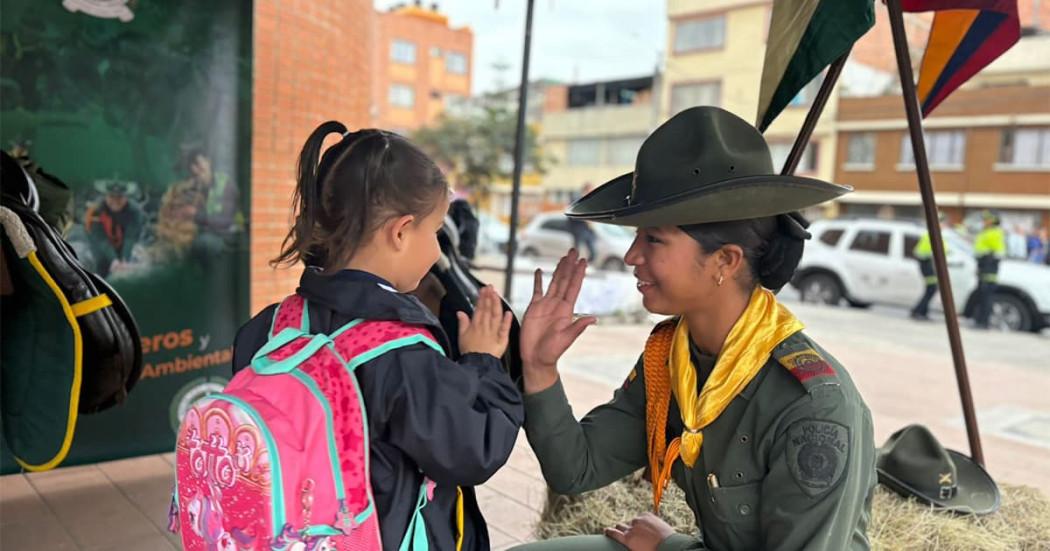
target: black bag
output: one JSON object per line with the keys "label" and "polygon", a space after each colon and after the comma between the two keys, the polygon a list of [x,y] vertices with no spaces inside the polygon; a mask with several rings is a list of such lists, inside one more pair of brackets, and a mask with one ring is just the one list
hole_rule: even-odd
{"label": "black bag", "polygon": [[3,346],[0,350],[2,394],[0,405],[5,439],[22,466],[30,470],[45,470],[57,466],[68,452],[78,413],[88,414],[102,411],[124,401],[139,377],[143,366],[140,336],[134,318],[118,294],[104,280],[81,266],[69,244],[28,205],[26,191],[33,185],[10,157],[3,153],[2,180],[3,264],[10,277],[11,289],[2,299]]}
{"label": "black bag", "polygon": [[[460,310],[472,316],[480,290],[485,285],[471,273],[468,262],[459,254],[460,246],[458,239],[460,234],[453,221],[446,216],[445,224],[438,234],[440,247],[442,254],[438,261],[431,269],[428,275],[436,278],[444,288],[445,293],[440,302],[440,309],[436,313],[452,344],[453,351],[458,355],[458,321],[455,313]],[[519,382],[522,371],[519,340],[520,326],[517,317],[512,315],[512,323],[508,347],[502,358],[503,365],[514,381]],[[503,310],[514,312],[504,298],[503,303]]]}

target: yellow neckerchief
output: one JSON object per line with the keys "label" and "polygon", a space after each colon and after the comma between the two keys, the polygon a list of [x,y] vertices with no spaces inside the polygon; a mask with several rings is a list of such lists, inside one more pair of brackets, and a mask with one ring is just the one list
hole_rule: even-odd
{"label": "yellow neckerchief", "polygon": [[791,335],[803,329],[803,325],[789,311],[778,303],[772,292],[759,286],[753,292],[748,306],[730,331],[713,370],[699,395],[697,393],[697,373],[690,356],[688,327],[683,318],[679,320],[672,340],[669,361],[671,388],[680,410],[685,427],[681,437],[680,455],[685,465],[692,468],[699,456],[703,440],[702,429],[716,420],[734,399],[749,383],[764,365],[775,347]]}

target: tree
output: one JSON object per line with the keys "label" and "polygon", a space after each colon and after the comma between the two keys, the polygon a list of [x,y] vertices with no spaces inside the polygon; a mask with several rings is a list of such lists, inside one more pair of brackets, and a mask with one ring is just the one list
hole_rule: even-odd
{"label": "tree", "polygon": [[[460,116],[442,116],[435,125],[419,129],[412,139],[437,162],[453,172],[459,185],[484,195],[494,180],[511,179],[513,168],[513,153],[516,130],[516,113],[502,106],[487,105]],[[543,174],[548,161],[542,154],[535,129],[527,126],[525,135],[524,164],[523,171]]]}

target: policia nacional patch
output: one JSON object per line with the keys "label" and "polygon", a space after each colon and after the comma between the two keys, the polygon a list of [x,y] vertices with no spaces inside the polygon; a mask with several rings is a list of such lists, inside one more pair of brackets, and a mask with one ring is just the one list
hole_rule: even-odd
{"label": "policia nacional patch", "polygon": [[802,420],[794,423],[788,428],[787,457],[789,470],[803,491],[812,497],[816,497],[833,487],[841,479],[849,459],[849,444],[850,436],[848,428],[836,422],[812,420]]}

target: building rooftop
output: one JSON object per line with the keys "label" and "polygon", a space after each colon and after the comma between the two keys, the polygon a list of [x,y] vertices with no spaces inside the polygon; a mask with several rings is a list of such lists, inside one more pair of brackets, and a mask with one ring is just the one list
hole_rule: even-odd
{"label": "building rooftop", "polygon": [[648,76],[624,79],[610,80],[585,84],[572,85],[568,87],[568,108],[572,109],[597,105],[615,105],[632,104],[638,102],[640,93],[651,92],[654,84],[654,77]]}

